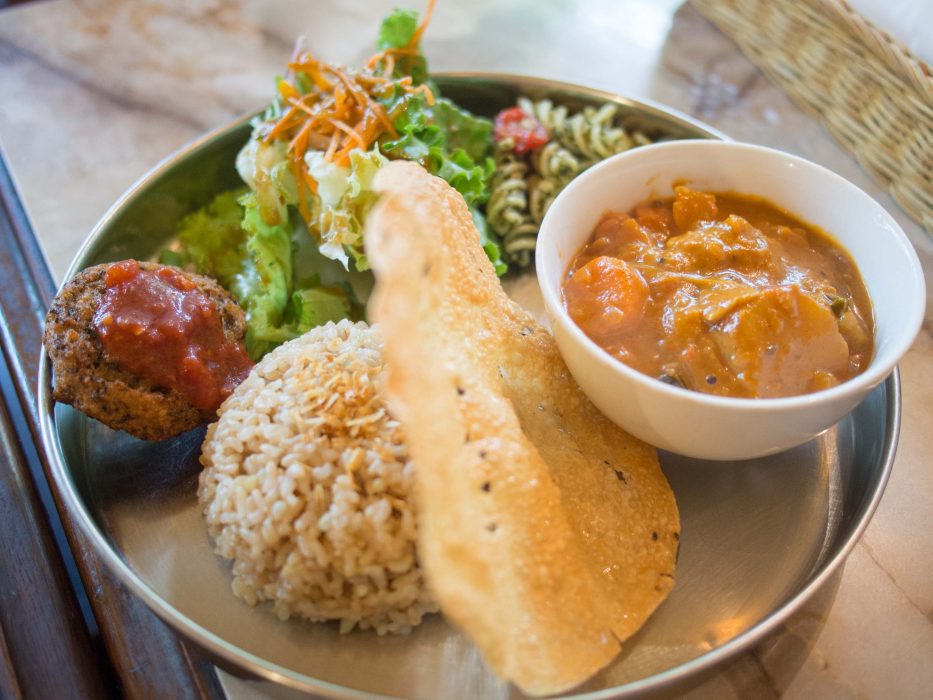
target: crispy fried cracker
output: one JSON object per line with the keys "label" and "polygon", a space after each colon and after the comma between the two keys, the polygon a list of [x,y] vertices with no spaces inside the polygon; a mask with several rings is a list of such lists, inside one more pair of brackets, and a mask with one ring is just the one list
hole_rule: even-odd
{"label": "crispy fried cracker", "polygon": [[674,497],[659,466],[655,449],[619,430],[587,400],[570,375],[550,334],[506,296],[481,246],[468,209],[457,192],[413,163],[395,162],[381,170],[374,185],[383,195],[367,220],[367,252],[378,281],[369,314],[382,328],[388,371],[387,389],[391,407],[402,424],[415,462],[420,531],[419,555],[445,615],[469,634],[497,673],[532,694],[550,694],[575,686],[606,665],[671,590],[679,535],[679,517]]}

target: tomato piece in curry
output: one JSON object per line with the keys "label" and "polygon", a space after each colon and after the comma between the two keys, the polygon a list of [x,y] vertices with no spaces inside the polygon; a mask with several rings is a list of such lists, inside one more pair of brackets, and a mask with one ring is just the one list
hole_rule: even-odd
{"label": "tomato piece in curry", "polygon": [[731,193],[706,193],[679,186],[673,198],[643,202],[627,214],[607,212],[572,263],[562,286],[565,306],[578,326],[607,352],[641,372],[684,388],[725,396],[761,398],[798,395],[833,387],[866,369],[873,352],[872,310],[868,293],[850,256],[824,232],[805,224],[761,198]]}

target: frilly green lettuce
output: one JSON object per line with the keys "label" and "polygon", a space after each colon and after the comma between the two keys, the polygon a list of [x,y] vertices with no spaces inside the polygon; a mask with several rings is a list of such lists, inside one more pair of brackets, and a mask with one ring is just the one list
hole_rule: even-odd
{"label": "frilly green lettuce", "polygon": [[[357,271],[368,270],[368,265],[363,248],[363,227],[366,213],[376,198],[371,186],[377,170],[389,161],[375,148],[365,152],[358,150],[351,152],[349,168],[325,160],[323,151],[309,150],[304,157],[309,172],[317,184],[317,194],[308,191],[304,194],[310,218],[305,222],[308,231],[318,242],[321,253],[328,258],[338,261],[349,271],[351,258]],[[298,202],[297,184],[288,165],[285,148],[276,143],[264,144],[255,136],[241,150],[237,158],[237,170],[257,196],[257,203],[263,222],[270,225],[287,220],[289,209]]]}
{"label": "frilly green lettuce", "polygon": [[[380,27],[377,40],[377,50],[396,49],[406,48],[410,43],[418,27],[418,13],[410,10],[396,9],[384,19]],[[426,60],[420,50],[416,54],[408,56],[399,56],[393,71],[393,77],[411,76],[414,84],[419,85],[426,82],[428,73]]]}
{"label": "frilly green lettuce", "polygon": [[492,126],[489,120],[475,116],[461,109],[445,98],[439,98],[430,106],[422,95],[410,100],[408,107],[394,124],[400,137],[382,142],[382,150],[391,158],[402,158],[419,162],[430,172],[443,178],[463,195],[468,205],[485,202],[489,192],[489,183],[495,164],[488,154],[491,147]]}
{"label": "frilly green lettuce", "polygon": [[229,289],[238,275],[243,272],[243,260],[247,255],[245,247],[247,234],[242,227],[243,209],[238,200],[248,191],[244,188],[219,194],[205,207],[185,217],[181,222],[176,250],[164,250],[161,261],[165,264],[173,264],[177,266],[191,266],[199,273],[215,278],[223,286]]}
{"label": "frilly green lettuce", "polygon": [[258,358],[270,350],[281,341],[278,332],[284,321],[284,314],[292,283],[292,271],[291,227],[287,218],[275,225],[267,224],[260,212],[259,199],[257,193],[250,193],[241,197],[240,202],[244,209],[242,225],[247,234],[246,247],[249,257],[244,266],[247,274],[241,275],[237,280],[233,290],[247,314],[246,348],[251,357]]}
{"label": "frilly green lettuce", "polygon": [[502,276],[508,269],[507,264],[503,261],[500,248],[497,237],[493,234],[488,224],[484,215],[475,207],[470,207],[470,212],[476,227],[480,234],[480,241],[485,253],[494,266],[495,271],[498,276]]}
{"label": "frilly green lettuce", "polygon": [[[280,343],[299,336],[316,325],[349,317],[360,317],[361,309],[355,299],[352,288],[336,276],[325,286],[317,273],[304,280],[295,280],[296,251],[300,246],[294,235],[307,238],[303,224],[286,218],[280,224],[270,225],[262,217],[258,193],[236,190],[220,194],[205,207],[181,220],[177,246],[162,253],[161,262],[188,268],[214,278],[229,291],[244,310],[247,318],[246,348],[251,357],[257,360]],[[306,254],[301,261],[307,268],[317,265]]]}
{"label": "frilly green lettuce", "polygon": [[350,167],[346,168],[335,165],[324,160],[321,152],[310,152],[306,158],[310,173],[318,183],[320,208],[317,220],[308,227],[319,239],[321,252],[324,256],[342,263],[345,269],[349,269],[349,258],[353,258],[355,270],[364,271],[369,269],[363,246],[363,230],[366,215],[377,198],[371,184],[376,174],[388,161],[377,149],[365,152],[357,150],[350,153]]}
{"label": "frilly green lettuce", "polygon": [[474,215],[484,249],[494,266],[499,276],[508,270],[495,236],[485,224],[485,220],[479,213],[478,207],[488,199],[491,179],[495,166],[490,154],[492,139],[492,125],[488,119],[478,117],[462,109],[446,98],[439,98],[430,106],[424,97],[419,96],[411,100],[406,110],[394,124],[400,135],[395,139],[383,141],[382,148],[389,157],[417,161],[430,172],[444,179],[461,194]]}
{"label": "frilly green lettuce", "polygon": [[288,206],[298,202],[297,184],[288,162],[285,143],[274,141],[266,144],[254,131],[253,135],[240,151],[236,159],[236,169],[243,180],[257,196],[259,209],[263,219],[269,226],[288,220]]}

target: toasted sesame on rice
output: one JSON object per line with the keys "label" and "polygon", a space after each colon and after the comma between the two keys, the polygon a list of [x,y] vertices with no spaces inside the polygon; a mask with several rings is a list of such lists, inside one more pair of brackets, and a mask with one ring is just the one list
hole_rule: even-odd
{"label": "toasted sesame on rice", "polygon": [[388,414],[379,389],[381,345],[376,331],[363,323],[340,322],[319,327],[271,352],[259,362],[247,378],[223,404],[203,443],[198,496],[218,555],[233,560],[233,592],[252,606],[268,600],[281,620],[294,616],[314,621],[338,620],[343,633],[357,626],[379,632],[407,632],[438,607],[426,587],[416,552],[417,525],[413,499],[413,468],[397,422]]}

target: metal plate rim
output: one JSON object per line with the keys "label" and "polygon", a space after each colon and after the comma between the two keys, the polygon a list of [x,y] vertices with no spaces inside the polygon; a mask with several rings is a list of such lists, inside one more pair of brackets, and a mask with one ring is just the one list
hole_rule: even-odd
{"label": "metal plate rim", "polygon": [[[325,698],[363,700],[394,697],[357,690],[295,672],[233,645],[176,610],[133,571],[107,540],[89,513],[64,462],[64,456],[58,436],[51,389],[51,365],[44,346],[41,350],[37,394],[42,442],[65,507],[74,515],[79,525],[107,566],[165,622],[178,632],[220,659],[254,676],[305,692],[312,691]],[[805,603],[843,563],[863,533],[877,507],[893,467],[901,420],[901,394],[899,374],[897,368],[884,381],[888,419],[884,433],[884,444],[879,457],[879,474],[874,491],[858,522],[837,552],[822,564],[818,573],[780,607],[755,625],[724,644],[691,660],[661,672],[621,686],[568,696],[577,700],[601,700],[631,697],[649,690],[662,690],[713,668],[756,643],[776,629]],[[628,105],[675,120],[717,139],[731,140],[728,136],[702,122],[656,102],[631,98],[585,86],[535,77],[485,72],[436,73],[444,79],[481,80],[575,93]],[[79,248],[64,280],[72,279],[83,259],[113,218],[148,185],[185,157],[221,136],[240,127],[254,116],[250,113],[209,131],[167,156],[134,183],[105,213]]]}

